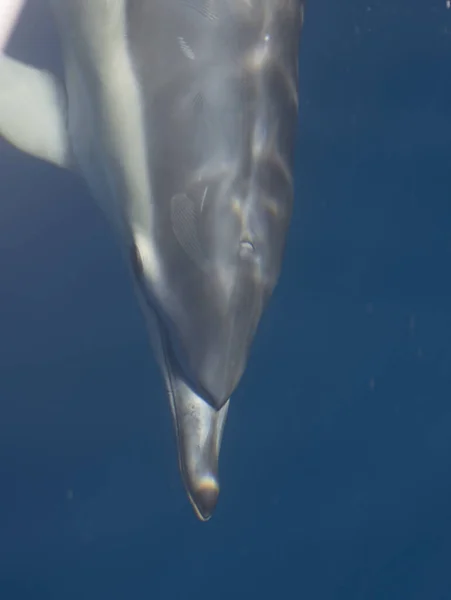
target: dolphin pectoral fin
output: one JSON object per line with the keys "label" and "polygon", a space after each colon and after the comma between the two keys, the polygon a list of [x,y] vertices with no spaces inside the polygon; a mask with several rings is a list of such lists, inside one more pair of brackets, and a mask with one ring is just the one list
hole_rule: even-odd
{"label": "dolphin pectoral fin", "polygon": [[3,0],[0,4],[0,51],[6,46],[13,31],[20,14],[25,4],[25,0]]}
{"label": "dolphin pectoral fin", "polygon": [[70,167],[70,154],[66,122],[65,95],[63,90],[57,81],[50,73],[35,68],[18,61],[4,54],[0,54],[0,135],[20,150],[38,158],[45,160],[61,167]]}
{"label": "dolphin pectoral fin", "polygon": [[229,406],[229,401],[218,411],[212,407],[195,393],[182,379],[171,373],[169,377],[169,393],[176,429],[180,468],[185,486],[192,505],[198,518],[203,521],[209,520],[215,508],[219,494],[218,467],[218,460],[223,431]]}

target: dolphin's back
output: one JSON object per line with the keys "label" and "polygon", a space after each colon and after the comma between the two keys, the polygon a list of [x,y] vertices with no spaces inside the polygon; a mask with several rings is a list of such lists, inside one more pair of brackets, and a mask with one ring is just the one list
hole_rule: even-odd
{"label": "dolphin's back", "polygon": [[[129,45],[147,114],[148,139],[153,149],[149,156],[156,185],[157,173],[168,172],[168,165],[178,165],[170,171],[174,189],[163,192],[163,198],[181,191],[199,176],[211,178],[223,176],[224,170],[249,181],[261,167],[270,168],[278,165],[281,172],[272,175],[289,177],[294,133],[292,125],[297,106],[297,50],[299,23],[299,0],[127,0],[127,28]],[[158,114],[158,120],[152,119],[151,114]]]}
{"label": "dolphin's back", "polygon": [[[160,264],[162,277],[151,292],[162,309],[161,318],[178,331],[177,354],[186,372],[201,372],[204,389],[213,389],[210,379],[229,379],[235,385],[243,371],[248,350],[261,313],[278,277],[293,198],[292,159],[297,111],[297,53],[302,4],[295,0],[128,0],[126,18],[128,47],[143,105],[148,157],[148,169],[154,205],[154,229],[159,248],[169,248]],[[234,376],[220,375],[231,348],[235,348]],[[224,384],[217,404],[224,402],[233,388]],[[229,318],[231,314],[237,315],[232,324]]]}

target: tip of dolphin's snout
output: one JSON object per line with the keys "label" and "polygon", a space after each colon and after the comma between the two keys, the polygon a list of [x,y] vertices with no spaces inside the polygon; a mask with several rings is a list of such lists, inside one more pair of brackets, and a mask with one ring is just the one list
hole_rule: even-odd
{"label": "tip of dolphin's snout", "polygon": [[216,506],[219,494],[219,486],[217,480],[212,477],[208,477],[201,480],[196,488],[190,490],[190,499],[197,517],[203,521],[208,521],[211,517]]}
{"label": "tip of dolphin's snout", "polygon": [[229,405],[227,402],[219,411],[214,408],[194,391],[175,371],[170,371],[170,378],[172,409],[176,428],[179,458],[179,465],[188,496],[198,518],[203,521],[209,520],[216,506],[219,494],[218,460],[222,435]]}

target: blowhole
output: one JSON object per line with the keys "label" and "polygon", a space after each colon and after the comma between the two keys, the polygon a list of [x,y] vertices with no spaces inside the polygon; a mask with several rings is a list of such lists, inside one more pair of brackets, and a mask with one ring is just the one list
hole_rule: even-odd
{"label": "blowhole", "polygon": [[246,254],[253,253],[255,250],[254,244],[249,240],[245,239],[240,241],[240,253],[242,253]]}

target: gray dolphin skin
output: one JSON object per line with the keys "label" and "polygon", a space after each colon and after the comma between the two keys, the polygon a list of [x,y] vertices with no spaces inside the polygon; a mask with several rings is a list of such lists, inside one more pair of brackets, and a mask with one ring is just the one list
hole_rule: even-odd
{"label": "gray dolphin skin", "polygon": [[293,200],[293,155],[297,126],[298,100],[298,48],[303,15],[302,0],[49,0],[60,37],[65,70],[65,82],[0,53],[0,134],[18,148],[37,157],[79,172],[117,233],[150,334],[153,348],[164,377],[177,437],[180,469],[190,500],[200,520],[209,520],[219,496],[218,457],[230,399],[244,372],[255,331],[279,276]]}

